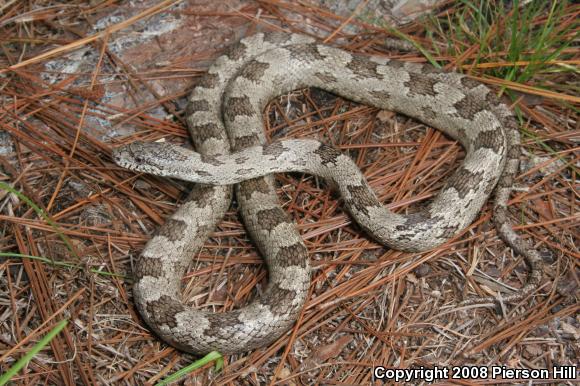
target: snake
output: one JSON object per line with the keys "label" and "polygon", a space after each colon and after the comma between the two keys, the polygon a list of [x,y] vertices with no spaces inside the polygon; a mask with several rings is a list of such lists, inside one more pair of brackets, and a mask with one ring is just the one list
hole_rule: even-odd
{"label": "snake", "polygon": [[[245,37],[228,48],[199,80],[188,99],[186,118],[195,151],[167,142],[134,142],[114,148],[111,156],[117,165],[138,172],[196,182],[187,199],[153,235],[135,262],[133,291],[136,307],[147,325],[164,341],[180,350],[195,354],[206,354],[213,351],[229,354],[250,351],[272,343],[292,327],[308,297],[310,278],[308,251],[293,222],[279,204],[272,174],[284,172],[302,172],[321,177],[338,192],[352,218],[371,238],[388,247],[409,252],[427,251],[446,242],[472,223],[490,196],[494,192],[493,221],[499,235],[527,263],[529,271],[526,283],[518,290],[501,298],[489,297],[466,299],[461,305],[521,301],[538,287],[543,275],[542,259],[538,251],[514,231],[509,221],[508,200],[518,171],[520,150],[519,127],[511,109],[486,85],[460,73],[442,71],[430,65],[355,53],[316,42],[314,38],[305,35],[270,32]],[[406,115],[439,130],[460,144],[465,150],[465,157],[434,198],[415,213],[396,213],[383,206],[350,156],[314,138],[279,139],[268,143],[264,134],[262,112],[270,100],[285,93],[305,87],[315,87],[356,102]],[[191,256],[199,250],[229,208],[234,186],[240,213],[249,236],[254,241],[268,268],[268,286],[245,306],[225,312],[214,312],[193,308],[182,299],[180,282],[191,262]]]}

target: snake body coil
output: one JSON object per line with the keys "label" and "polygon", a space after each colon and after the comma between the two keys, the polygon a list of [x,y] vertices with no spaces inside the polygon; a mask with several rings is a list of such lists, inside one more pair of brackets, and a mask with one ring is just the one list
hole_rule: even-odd
{"label": "snake body coil", "polygon": [[[278,204],[271,172],[302,171],[323,177],[338,189],[351,216],[376,240],[393,248],[408,251],[422,251],[441,244],[470,224],[495,188],[494,220],[501,236],[514,250],[524,256],[530,268],[528,283],[518,292],[502,300],[515,302],[532,291],[541,279],[541,261],[537,252],[516,236],[508,222],[506,205],[519,161],[519,139],[517,125],[509,109],[487,87],[460,74],[439,72],[429,66],[400,62],[378,57],[365,57],[316,43],[304,36],[273,33],[255,35],[241,40],[216,61],[191,94],[186,117],[197,153],[166,143],[134,143],[115,150],[114,159],[119,165],[134,170],[201,183],[195,187],[188,199],[149,242],[136,263],[134,293],[138,309],[149,326],[165,341],[185,351],[202,354],[215,350],[225,353],[245,351],[267,344],[289,329],[305,301],[310,281],[307,251],[293,224]],[[262,111],[269,100],[285,92],[308,86],[317,87],[355,101],[405,114],[439,129],[460,143],[467,150],[464,161],[448,180],[433,201],[420,212],[409,215],[396,214],[383,207],[352,160],[333,148],[312,139],[281,140],[266,146],[262,126]],[[180,300],[180,281],[194,252],[198,250],[228,208],[231,195],[230,184],[237,184],[237,197],[246,228],[267,262],[270,282],[262,295],[241,309],[219,314],[191,309]],[[480,302],[495,299],[476,299]]]}

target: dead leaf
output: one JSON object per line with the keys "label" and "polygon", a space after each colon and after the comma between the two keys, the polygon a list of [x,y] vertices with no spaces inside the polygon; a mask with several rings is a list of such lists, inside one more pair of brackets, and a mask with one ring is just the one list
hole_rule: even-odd
{"label": "dead leaf", "polygon": [[315,362],[320,363],[326,362],[329,358],[334,358],[339,355],[344,347],[351,342],[353,338],[349,335],[345,335],[326,345],[320,347],[314,351],[311,357]]}

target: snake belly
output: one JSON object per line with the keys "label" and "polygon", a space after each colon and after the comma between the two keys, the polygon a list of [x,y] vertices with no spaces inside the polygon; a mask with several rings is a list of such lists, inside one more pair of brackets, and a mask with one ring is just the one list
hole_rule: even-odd
{"label": "snake belly", "polygon": [[[507,203],[519,161],[518,127],[508,107],[497,99],[489,88],[460,74],[440,72],[429,66],[405,63],[378,57],[365,57],[317,43],[299,35],[259,34],[241,41],[216,61],[190,98],[188,122],[198,153],[167,143],[134,143],[115,150],[114,159],[120,165],[134,170],[206,184],[197,189],[150,241],[136,263],[135,297],[138,309],[149,326],[165,341],[185,351],[202,354],[214,350],[226,353],[245,351],[267,344],[288,330],[304,303],[309,284],[309,272],[307,251],[292,223],[277,204],[271,172],[301,171],[321,176],[337,188],[350,214],[367,233],[382,244],[404,251],[423,251],[444,243],[471,223],[497,185],[494,218],[499,234],[517,252],[523,255],[531,269],[527,285],[503,301],[515,302],[531,292],[541,280],[541,262],[538,253],[515,234],[507,220]],[[335,149],[312,139],[281,140],[267,145],[263,133],[262,110],[271,99],[285,92],[308,86],[317,87],[360,103],[403,113],[441,130],[465,147],[465,159],[430,203],[419,212],[407,215],[395,213],[383,207],[352,160]],[[179,282],[190,260],[190,254],[199,248],[229,205],[227,189],[219,186],[236,184],[236,193],[246,228],[268,263],[269,284],[263,295],[239,310],[216,314],[192,309],[179,300]],[[496,300],[484,297],[476,302]],[[224,136],[229,138],[232,154]]]}

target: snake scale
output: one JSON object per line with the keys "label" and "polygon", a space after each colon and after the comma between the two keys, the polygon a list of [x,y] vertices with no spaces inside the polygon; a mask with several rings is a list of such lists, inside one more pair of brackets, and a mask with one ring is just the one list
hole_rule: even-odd
{"label": "snake scale", "polygon": [[[500,235],[508,245],[525,258],[530,270],[527,283],[518,291],[501,299],[506,302],[519,301],[539,285],[542,275],[541,259],[537,251],[516,235],[508,221],[507,203],[519,163],[519,137],[517,124],[508,107],[486,86],[457,73],[439,71],[430,66],[355,54],[315,42],[312,38],[295,34],[259,33],[237,42],[217,59],[191,93],[186,114],[189,128],[197,153],[168,143],[135,142],[113,150],[113,159],[119,165],[132,170],[197,182],[188,198],[149,241],[134,266],[134,295],[137,307],[147,324],[166,342],[184,351],[201,354],[215,350],[225,353],[248,351],[272,342],[290,328],[305,302],[310,282],[310,271],[307,250],[293,223],[278,204],[272,173],[294,171],[307,172],[321,177],[338,190],[350,215],[369,235],[382,244],[404,251],[423,251],[441,244],[469,225],[495,188],[494,221]],[[441,130],[465,147],[466,157],[434,199],[417,214],[397,214],[383,207],[352,160],[332,147],[313,139],[286,139],[267,144],[263,131],[262,110],[271,99],[289,91],[309,86],[316,87],[357,102],[405,114]],[[264,292],[245,307],[224,313],[201,311],[185,305],[180,296],[180,283],[194,253],[198,251],[230,205],[232,184],[236,184],[236,195],[245,226],[267,263],[270,281]],[[478,298],[461,304],[495,302],[495,298]]]}

